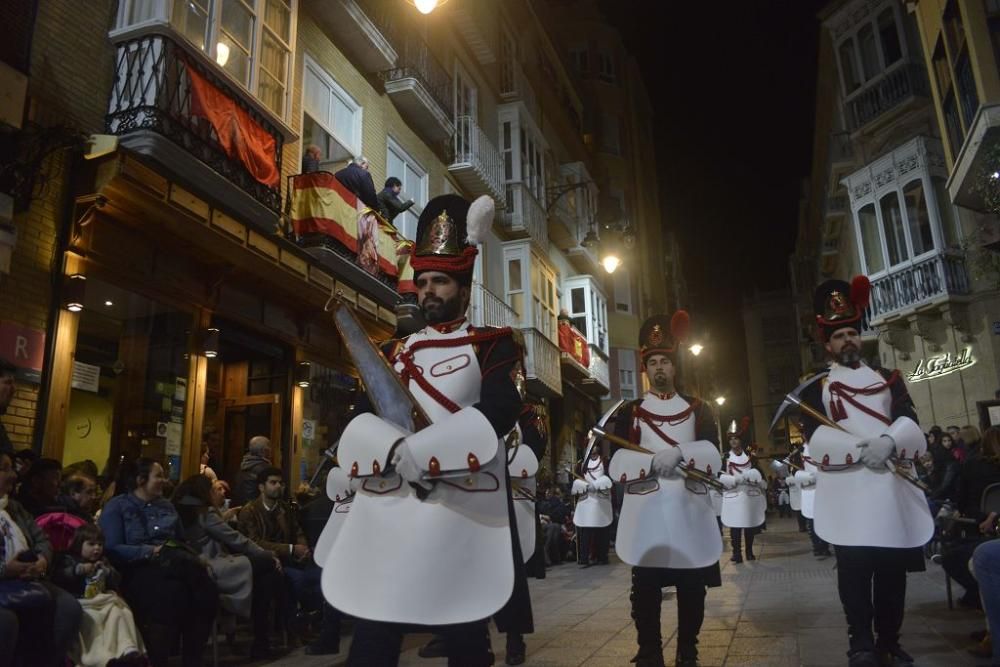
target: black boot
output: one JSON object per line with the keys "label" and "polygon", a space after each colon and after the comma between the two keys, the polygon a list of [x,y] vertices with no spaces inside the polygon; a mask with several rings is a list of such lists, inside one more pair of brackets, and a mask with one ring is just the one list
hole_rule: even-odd
{"label": "black boot", "polygon": [[744,530],[745,534],[745,546],[746,560],[755,562],[756,558],[753,552],[753,546],[755,533],[755,529],[749,528]]}
{"label": "black boot", "polygon": [[174,628],[165,625],[149,624],[142,629],[142,636],[146,646],[149,663],[154,667],[167,667],[170,653],[178,632]]}
{"label": "black boot", "polygon": [[510,632],[506,634],[506,650],[505,663],[508,665],[520,665],[524,663],[526,658],[526,646],[523,637],[520,633]]}
{"label": "black boot", "polygon": [[732,550],[731,562],[738,563],[743,563],[743,558],[741,553],[742,549],[742,531],[738,528],[730,528],[730,535]]}
{"label": "black boot", "polygon": [[657,570],[649,568],[632,567],[632,584],[630,596],[632,617],[637,631],[638,652],[632,661],[639,667],[663,667],[662,644],[660,617],[662,593]]}
{"label": "black boot", "polygon": [[675,661],[676,667],[699,667],[697,648],[693,645],[687,646],[682,646],[678,645]]}

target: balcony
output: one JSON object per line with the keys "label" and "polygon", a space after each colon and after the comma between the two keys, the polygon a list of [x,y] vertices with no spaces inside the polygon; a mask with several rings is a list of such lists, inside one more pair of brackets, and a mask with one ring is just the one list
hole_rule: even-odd
{"label": "balcony", "polygon": [[503,164],[499,153],[488,137],[471,116],[460,116],[457,120],[453,139],[454,157],[448,169],[472,196],[488,195],[495,199],[499,208],[504,206],[506,190],[503,183]]}
{"label": "balcony", "polygon": [[395,66],[378,74],[384,83],[385,90],[406,120],[419,132],[432,141],[444,141],[450,139],[454,133],[451,78],[447,71],[437,60],[424,40],[411,29],[394,35],[391,40],[398,56]]}
{"label": "balcony", "polygon": [[390,28],[382,15],[386,11],[370,0],[304,0],[305,12],[314,17],[322,29],[341,50],[357,63],[363,72],[369,73],[386,71],[395,67],[398,55],[389,40]]}
{"label": "balcony", "polygon": [[498,17],[495,11],[499,3],[487,2],[460,2],[454,4],[450,12],[458,32],[466,43],[480,65],[488,65],[496,62],[498,55]]}
{"label": "balcony", "polygon": [[566,251],[578,245],[578,231],[579,223],[576,210],[572,209],[570,197],[564,194],[557,199],[554,206],[550,206],[548,213],[547,229],[548,237],[560,250]]}
{"label": "balcony", "polygon": [[539,117],[537,99],[535,93],[520,64],[512,60],[508,60],[500,62],[500,96],[503,101],[508,102],[520,101],[532,117],[537,119]]}
{"label": "balcony", "polygon": [[501,226],[503,234],[508,240],[529,238],[543,250],[547,250],[548,244],[546,217],[545,211],[525,184],[518,182],[506,184],[506,207],[501,217]]}
{"label": "balcony", "polygon": [[[281,207],[280,179],[284,138],[281,130],[250,100],[247,93],[203,61],[205,56],[181,40],[175,40],[165,34],[147,34],[119,42],[116,46],[115,75],[106,122],[106,132],[120,137],[119,145],[158,165],[164,174],[194,191],[209,196],[232,214],[269,233],[273,233]],[[225,123],[226,119],[236,119],[235,127]]]}
{"label": "balcony", "polygon": [[522,328],[525,346],[525,374],[528,381],[529,389],[538,394],[551,397],[557,397],[562,395],[559,348],[538,330],[533,328]]}
{"label": "balcony", "polygon": [[560,361],[562,372],[562,378],[566,381],[578,384],[590,377],[589,367],[590,361],[590,349],[586,337],[574,326],[566,322],[559,322],[559,339]]}
{"label": "balcony", "polygon": [[590,247],[578,245],[569,249],[566,253],[574,269],[581,274],[592,275],[601,275],[603,269],[596,251],[596,247]]}
{"label": "balcony", "polygon": [[955,159],[947,184],[950,198],[956,205],[981,212],[988,212],[988,207],[983,198],[982,187],[982,177],[996,166],[990,163],[1000,139],[1000,104],[980,106],[969,129],[963,144]]}
{"label": "balcony", "polygon": [[889,319],[909,314],[919,309],[944,302],[953,297],[967,295],[970,291],[970,283],[962,256],[941,254],[929,258],[902,269],[894,270],[888,275],[873,281],[870,308],[870,318],[872,325],[878,325]]}
{"label": "balcony", "polygon": [[855,132],[874,122],[888,112],[900,107],[905,103],[917,97],[929,98],[930,94],[926,73],[923,64],[901,61],[870,81],[846,99],[851,130]]}
{"label": "balcony", "polygon": [[589,364],[590,377],[582,383],[581,388],[587,393],[598,398],[606,396],[610,391],[610,375],[609,366],[607,358],[601,350],[596,346],[591,343],[590,366]]}
{"label": "balcony", "polygon": [[824,212],[825,218],[830,218],[843,216],[847,214],[849,209],[849,201],[847,195],[833,195],[827,194],[825,198]]}
{"label": "balcony", "polygon": [[474,282],[471,296],[469,318],[472,325],[477,326],[508,327],[516,327],[518,323],[518,317],[515,311],[505,303],[503,299],[486,288],[480,282]]}

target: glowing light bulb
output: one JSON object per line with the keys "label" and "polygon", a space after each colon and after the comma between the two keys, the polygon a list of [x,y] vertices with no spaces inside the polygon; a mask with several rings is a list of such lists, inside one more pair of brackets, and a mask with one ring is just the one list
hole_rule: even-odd
{"label": "glowing light bulb", "polygon": [[614,254],[609,254],[601,260],[602,265],[609,274],[614,272],[618,267],[622,261]]}
{"label": "glowing light bulb", "polygon": [[[721,406],[726,402],[726,398],[724,396],[720,396],[716,398],[715,397],[715,402],[720,406]],[[735,424],[735,419],[733,423]]]}
{"label": "glowing light bulb", "polygon": [[703,351],[704,347],[699,344],[695,344],[690,346],[689,350],[693,355],[697,356]]}
{"label": "glowing light bulb", "polygon": [[415,0],[414,3],[416,7],[421,13],[425,14],[429,14],[436,8],[438,4],[438,0]]}
{"label": "glowing light bulb", "polygon": [[216,52],[217,50],[216,60],[219,65],[224,67],[227,64],[230,53],[230,50],[227,44],[221,42],[217,43]]}

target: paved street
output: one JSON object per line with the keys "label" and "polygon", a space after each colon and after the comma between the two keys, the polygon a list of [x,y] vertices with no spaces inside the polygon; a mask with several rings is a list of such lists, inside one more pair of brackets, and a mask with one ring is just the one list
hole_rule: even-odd
{"label": "paved street", "polygon": [[[759,561],[735,565],[724,559],[722,588],[709,590],[706,617],[700,644],[701,664],[707,667],[846,665],[846,632],[835,584],[834,559],[818,561],[812,557],[807,537],[797,531],[793,520],[771,520],[770,529],[757,538]],[[528,638],[528,664],[533,667],[627,667],[636,648],[628,601],[629,567],[617,562],[611,566],[580,569],[573,563],[551,568],[545,580],[530,580],[537,632]],[[943,574],[939,567],[931,564],[927,573],[910,575],[903,643],[921,667],[969,667],[989,661],[975,660],[965,653],[968,632],[985,625],[981,614],[965,610],[947,611]],[[667,665],[672,664],[675,641],[676,613],[673,592],[668,589],[664,599],[663,624]],[[315,667],[344,664],[342,655],[334,660],[304,656],[301,650],[270,664],[274,667]],[[409,667],[444,666],[445,660],[421,660],[415,652],[427,636],[409,636],[402,665]],[[501,665],[504,646],[503,636],[494,634],[494,646]]]}

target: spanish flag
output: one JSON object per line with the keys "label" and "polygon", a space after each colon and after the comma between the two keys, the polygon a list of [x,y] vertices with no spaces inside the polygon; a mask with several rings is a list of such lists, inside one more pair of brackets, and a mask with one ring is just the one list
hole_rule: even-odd
{"label": "spanish flag", "polygon": [[357,264],[376,277],[380,272],[397,281],[397,289],[400,293],[416,291],[409,262],[414,242],[405,238],[376,211],[360,204],[359,199],[342,185],[331,172],[317,171],[292,177],[291,200],[291,216],[293,228],[297,235],[320,233],[335,239],[356,255]]}

